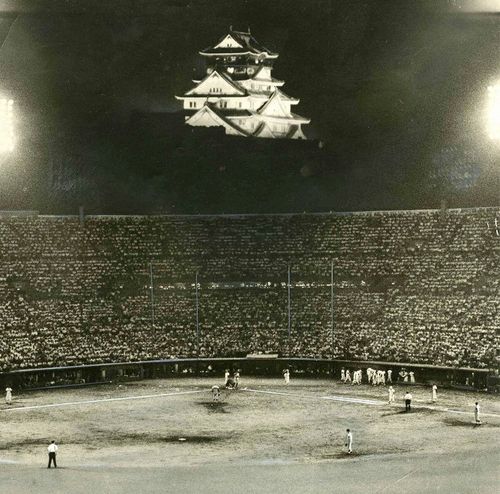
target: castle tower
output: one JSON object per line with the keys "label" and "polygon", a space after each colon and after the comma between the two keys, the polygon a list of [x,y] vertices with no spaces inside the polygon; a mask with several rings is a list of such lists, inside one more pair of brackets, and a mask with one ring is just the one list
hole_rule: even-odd
{"label": "castle tower", "polygon": [[202,126],[206,127],[221,126],[225,128],[226,134],[270,138],[306,139],[301,127],[311,120],[291,112],[291,106],[299,103],[299,99],[287,95],[280,88],[284,85],[284,81],[275,79],[271,75],[274,63],[278,56],[257,42],[249,32],[234,31],[231,27],[229,33],[223,37],[213,46],[198,53],[206,59],[206,76],[200,80],[192,80],[196,85],[182,96],[176,96],[177,100],[182,100],[186,116],[186,124],[193,126]]}

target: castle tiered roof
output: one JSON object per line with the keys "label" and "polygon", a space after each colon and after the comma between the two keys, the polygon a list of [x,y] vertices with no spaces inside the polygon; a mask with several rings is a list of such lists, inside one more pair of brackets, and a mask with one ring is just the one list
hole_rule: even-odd
{"label": "castle tiered roof", "polygon": [[232,96],[240,96],[248,94],[247,90],[235,81],[234,81],[227,75],[221,72],[215,70],[211,72],[193,88],[186,93],[184,97],[196,95],[197,96],[212,96],[216,93],[215,89],[220,90],[216,94],[224,94],[225,97]]}
{"label": "castle tiered roof", "polygon": [[278,55],[258,43],[249,32],[231,31],[220,39],[214,46],[199,52],[206,57],[207,64],[206,77],[193,81],[195,86],[177,99],[182,100],[186,111],[186,124],[193,126],[223,126],[227,134],[271,138],[305,138],[300,125],[309,124],[309,119],[291,112],[290,107],[299,103],[299,99],[289,96],[280,89],[285,82],[271,77],[272,66]]}
{"label": "castle tiered roof", "polygon": [[229,33],[219,39],[215,45],[199,52],[203,56],[215,56],[223,54],[228,54],[232,55],[239,54],[246,54],[263,55],[270,58],[277,58],[278,54],[271,51],[256,41],[250,32],[245,32],[235,31],[231,28]]}

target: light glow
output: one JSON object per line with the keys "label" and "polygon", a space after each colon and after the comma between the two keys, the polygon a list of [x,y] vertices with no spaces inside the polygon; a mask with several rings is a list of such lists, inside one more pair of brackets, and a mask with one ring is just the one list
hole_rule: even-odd
{"label": "light glow", "polygon": [[500,140],[500,84],[496,84],[488,87],[488,106],[487,111],[488,129],[488,133],[491,139]]}
{"label": "light glow", "polygon": [[11,99],[4,99],[0,99],[0,153],[12,152],[15,146],[14,123],[14,101]]}

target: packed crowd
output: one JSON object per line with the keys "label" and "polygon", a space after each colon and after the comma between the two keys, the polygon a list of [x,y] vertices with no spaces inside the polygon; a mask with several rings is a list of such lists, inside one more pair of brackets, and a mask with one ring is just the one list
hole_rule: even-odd
{"label": "packed crowd", "polygon": [[[144,217],[97,216],[84,218],[36,216],[0,218],[0,370],[107,362],[202,356],[241,356],[251,353],[278,353],[282,355],[425,363],[439,365],[486,367],[495,365],[500,325],[500,239],[494,226],[500,214],[499,207],[470,210],[385,212],[342,214],[234,216]],[[333,306],[330,280],[333,273]]]}

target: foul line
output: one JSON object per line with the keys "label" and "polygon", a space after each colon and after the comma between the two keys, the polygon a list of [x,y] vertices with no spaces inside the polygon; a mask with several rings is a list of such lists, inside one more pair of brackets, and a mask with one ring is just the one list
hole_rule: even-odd
{"label": "foul line", "polygon": [[377,400],[373,400],[357,398],[352,398],[340,396],[323,396],[322,399],[337,401],[355,403],[373,405],[383,405],[384,403],[383,401]]}
{"label": "foul line", "polygon": [[50,408],[68,406],[88,404],[93,404],[105,402],[122,401],[143,399],[183,395],[199,393],[205,393],[209,390],[197,390],[193,391],[189,391],[169,393],[165,393],[146,395],[134,396],[111,398],[106,398],[93,400],[89,400],[70,402],[40,405],[36,405],[23,407],[17,407],[7,408],[0,410],[5,412],[7,411],[30,410],[35,409]]}
{"label": "foul line", "polygon": [[374,493],[377,494],[384,492],[392,485],[396,484],[403,480],[409,476],[420,470],[420,468],[419,468],[412,470],[407,473],[393,482],[392,481],[391,485],[387,485],[383,487],[379,490]]}
{"label": "foul line", "polygon": [[340,396],[323,396],[319,397],[315,396],[301,395],[292,393],[258,390],[248,388],[244,388],[243,391],[266,394],[281,395],[283,396],[298,397],[306,399],[311,399],[315,400],[320,399],[339,401],[361,404],[378,405],[384,404],[384,401],[374,400],[367,400],[359,398],[352,398]]}
{"label": "foul line", "polygon": [[[416,405],[415,408],[425,408],[441,412],[445,412],[466,415],[470,415],[468,416],[474,415],[473,411],[465,411],[441,407]],[[485,413],[481,412],[480,415],[482,417],[486,416],[487,417],[494,417],[499,418],[500,416],[499,414],[491,413]]]}

